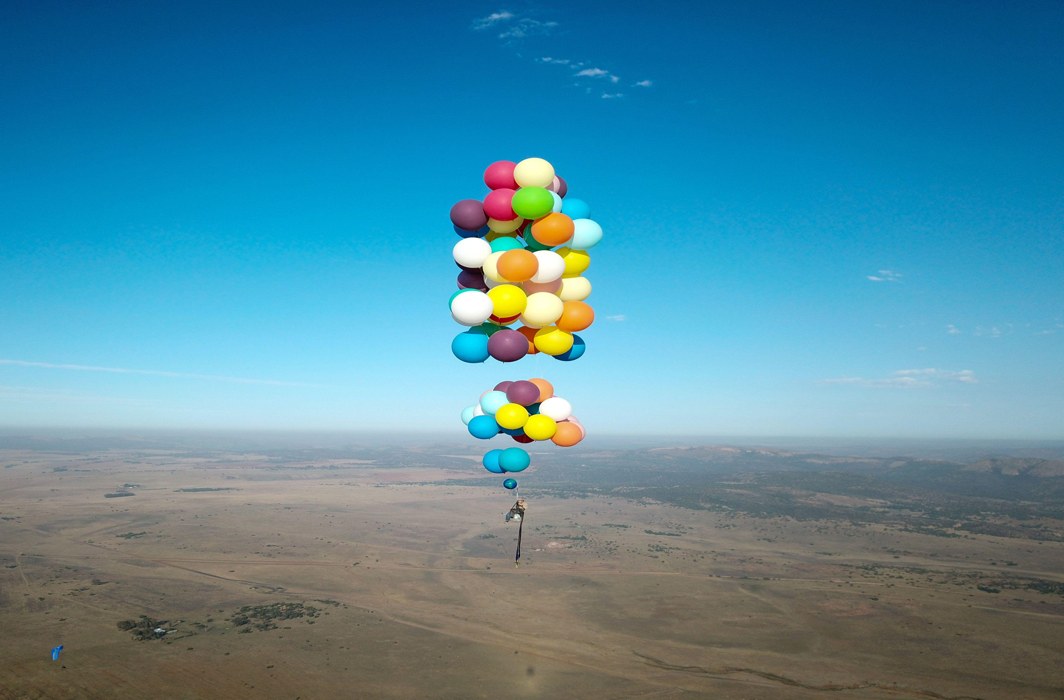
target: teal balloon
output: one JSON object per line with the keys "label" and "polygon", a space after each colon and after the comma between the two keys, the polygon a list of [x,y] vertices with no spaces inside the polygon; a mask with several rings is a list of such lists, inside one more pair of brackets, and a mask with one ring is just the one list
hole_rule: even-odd
{"label": "teal balloon", "polygon": [[544,250],[549,250],[553,247],[551,246],[540,242],[533,238],[530,232],[525,235],[525,248],[530,251],[534,252]]}
{"label": "teal balloon", "polygon": [[503,485],[505,489],[512,490],[517,488],[518,482],[512,478],[508,478],[503,481]]}
{"label": "teal balloon", "polygon": [[567,198],[563,200],[562,212],[574,220],[579,219],[586,219],[590,217],[590,207],[586,202],[580,199],[572,198]]}
{"label": "teal balloon", "polygon": [[530,466],[530,456],[525,450],[516,447],[512,447],[501,451],[499,458],[499,464],[504,471],[509,472],[519,472],[524,470]]}
{"label": "teal balloon", "polygon": [[451,349],[456,358],[467,363],[483,363],[489,358],[488,345],[488,335],[479,328],[475,328],[463,332],[456,335],[451,344]]}
{"label": "teal balloon", "polygon": [[574,233],[571,242],[568,244],[570,248],[578,250],[586,250],[591,248],[600,242],[603,236],[603,232],[601,226],[596,222],[590,219],[584,218],[579,219],[574,219]]}
{"label": "teal balloon", "polygon": [[496,332],[507,327],[490,322],[486,322],[477,327],[477,328],[485,333],[489,337]]}
{"label": "teal balloon", "polygon": [[515,192],[512,201],[512,208],[519,217],[526,219],[536,219],[551,213],[554,201],[550,191],[541,187],[522,187]]}
{"label": "teal balloon", "polygon": [[499,252],[503,252],[523,247],[522,246],[521,241],[515,237],[509,236],[500,236],[490,243],[492,253]]}
{"label": "teal balloon", "polygon": [[494,449],[485,453],[482,462],[483,466],[490,472],[500,474],[505,471],[500,464],[500,456],[504,450],[498,449]]}
{"label": "teal balloon", "polygon": [[467,427],[470,434],[479,439],[489,439],[495,436],[499,433],[499,427],[493,416],[489,415],[480,415],[472,418]]}
{"label": "teal balloon", "polygon": [[484,412],[493,416],[498,409],[509,402],[505,392],[497,391],[489,391],[482,396],[479,403]]}

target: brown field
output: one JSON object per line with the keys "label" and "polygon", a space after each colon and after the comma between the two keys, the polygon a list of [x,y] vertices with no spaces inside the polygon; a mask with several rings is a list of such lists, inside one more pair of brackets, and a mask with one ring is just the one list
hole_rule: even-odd
{"label": "brown field", "polygon": [[[192,458],[150,450],[70,454],[7,450],[0,453],[0,698],[723,698],[1055,698],[1064,698],[1064,596],[1029,590],[985,591],[975,584],[999,571],[1064,582],[1064,544],[973,535],[948,539],[875,525],[743,516],[607,498],[529,498],[522,566],[512,564],[516,526],[501,522],[511,501],[501,489],[460,484],[476,471],[434,466],[398,467],[350,459],[286,465],[256,454]],[[318,615],[277,621],[274,630],[233,623],[241,608],[288,602],[315,607]],[[117,624],[144,615],[164,623],[162,639],[137,640]],[[104,498],[125,483],[135,484],[132,497]],[[65,645],[60,662],[51,662],[50,649]]]}

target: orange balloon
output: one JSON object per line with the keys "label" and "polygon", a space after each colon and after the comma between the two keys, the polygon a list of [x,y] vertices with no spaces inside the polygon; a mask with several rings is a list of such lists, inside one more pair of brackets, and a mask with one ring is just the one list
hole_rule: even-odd
{"label": "orange balloon", "polygon": [[529,344],[528,354],[535,354],[541,352],[534,346],[534,338],[535,334],[539,329],[526,326],[522,326],[516,329],[518,332],[525,336]]}
{"label": "orange balloon", "polygon": [[513,282],[523,282],[531,279],[538,272],[539,261],[531,251],[523,249],[513,249],[505,252],[499,258],[497,264],[498,273],[507,280]]}
{"label": "orange balloon", "polygon": [[569,421],[557,422],[557,429],[554,435],[551,439],[552,442],[562,447],[569,447],[575,445],[581,441],[584,437],[583,432],[579,426]]}
{"label": "orange balloon", "polygon": [[562,245],[570,241],[574,232],[574,223],[570,217],[562,213],[552,212],[541,218],[534,221],[531,228],[531,236],[541,244],[553,247]]}
{"label": "orange balloon", "polygon": [[591,306],[582,301],[565,301],[563,305],[563,313],[556,323],[557,327],[568,332],[573,332],[585,329],[591,325],[594,320],[594,312]]}
{"label": "orange balloon", "polygon": [[554,395],[554,386],[548,381],[541,378],[532,378],[527,380],[540,388],[540,395],[538,399],[538,403],[544,401]]}

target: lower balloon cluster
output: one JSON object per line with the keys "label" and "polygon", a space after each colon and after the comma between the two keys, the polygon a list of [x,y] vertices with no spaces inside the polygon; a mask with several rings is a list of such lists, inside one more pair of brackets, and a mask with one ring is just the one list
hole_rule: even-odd
{"label": "lower balloon cluster", "polygon": [[[546,379],[534,378],[525,380],[499,382],[492,390],[484,392],[477,403],[464,409],[462,418],[472,436],[481,439],[489,439],[501,434],[509,435],[520,444],[549,440],[560,447],[571,447],[584,439],[586,431],[573,415],[570,403],[565,399],[555,395],[553,386]],[[530,466],[531,458],[524,449],[517,447],[491,450],[484,455],[483,466],[489,471],[497,474],[522,472]],[[517,481],[508,477],[503,484],[507,489],[517,488]]]}

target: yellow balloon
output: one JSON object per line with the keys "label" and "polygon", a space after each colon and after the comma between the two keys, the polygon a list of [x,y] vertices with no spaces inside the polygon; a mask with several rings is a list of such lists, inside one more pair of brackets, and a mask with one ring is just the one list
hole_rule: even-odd
{"label": "yellow balloon", "polygon": [[502,221],[491,218],[488,219],[489,230],[497,233],[512,233],[518,229],[524,222],[524,218],[518,217],[509,221]]}
{"label": "yellow balloon", "polygon": [[497,263],[504,251],[498,251],[490,254],[485,260],[482,266],[483,273],[486,279],[499,283],[503,283],[507,281],[498,273],[497,267]]}
{"label": "yellow balloon", "polygon": [[561,286],[557,294],[562,301],[583,301],[590,295],[592,288],[590,281],[584,277],[571,277],[567,278],[563,278]]}
{"label": "yellow balloon", "polygon": [[530,415],[524,426],[525,435],[533,440],[547,440],[554,436],[557,431],[557,425],[556,421],[548,416],[541,414]]}
{"label": "yellow balloon", "polygon": [[556,251],[562,258],[565,264],[565,270],[562,277],[575,277],[580,275],[590,266],[590,256],[586,251],[580,250],[575,250],[568,247],[562,247]]}
{"label": "yellow balloon", "polygon": [[[537,349],[549,355],[555,356],[566,352],[571,349],[574,343],[574,339],[573,334],[551,325],[540,329],[535,334],[533,342]],[[489,297],[491,293],[489,290]]]}
{"label": "yellow balloon", "polygon": [[526,326],[534,328],[540,328],[554,324],[561,316],[564,310],[564,302],[557,295],[547,292],[537,292],[529,295],[526,307],[520,318],[521,322]]}
{"label": "yellow balloon", "polygon": [[495,414],[496,421],[500,427],[512,430],[522,428],[529,419],[529,415],[528,411],[524,406],[514,403],[508,403],[499,408]]}
{"label": "yellow balloon", "polygon": [[554,167],[546,160],[534,157],[522,160],[516,166],[514,172],[514,178],[519,187],[537,187],[548,188],[553,182],[555,175]]}
{"label": "yellow balloon", "polygon": [[522,314],[527,304],[527,297],[520,287],[510,284],[501,284],[486,292],[493,303],[493,314],[500,318],[508,318]]}

